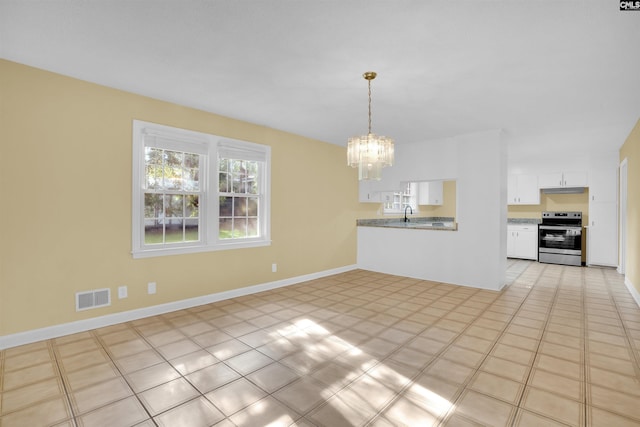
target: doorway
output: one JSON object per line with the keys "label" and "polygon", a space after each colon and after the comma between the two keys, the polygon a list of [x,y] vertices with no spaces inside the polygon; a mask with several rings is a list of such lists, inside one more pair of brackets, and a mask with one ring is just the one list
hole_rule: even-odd
{"label": "doorway", "polygon": [[627,212],[627,157],[620,163],[619,175],[620,184],[619,187],[619,199],[620,203],[619,208],[619,237],[619,263],[618,272],[621,274],[625,274],[626,266],[626,246]]}

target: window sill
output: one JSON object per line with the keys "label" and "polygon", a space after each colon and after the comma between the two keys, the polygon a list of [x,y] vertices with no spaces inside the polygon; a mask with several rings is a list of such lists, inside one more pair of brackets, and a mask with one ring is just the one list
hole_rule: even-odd
{"label": "window sill", "polygon": [[214,246],[200,246],[184,247],[166,248],[152,249],[136,250],[131,252],[134,259],[150,258],[154,257],[178,255],[207,252],[237,249],[260,247],[271,246],[271,240],[262,240],[256,241],[255,241],[229,242],[219,243]]}

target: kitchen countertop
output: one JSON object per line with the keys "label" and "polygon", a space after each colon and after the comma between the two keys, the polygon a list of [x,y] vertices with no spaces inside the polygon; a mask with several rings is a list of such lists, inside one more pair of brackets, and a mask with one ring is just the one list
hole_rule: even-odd
{"label": "kitchen countertop", "polygon": [[508,218],[507,222],[509,226],[510,225],[536,225],[541,223],[541,219],[537,218]]}
{"label": "kitchen countertop", "polygon": [[388,218],[366,219],[359,219],[355,222],[357,226],[373,227],[396,228],[426,230],[436,230],[457,231],[457,223],[455,223],[453,217],[410,217],[408,222],[404,222],[403,218]]}

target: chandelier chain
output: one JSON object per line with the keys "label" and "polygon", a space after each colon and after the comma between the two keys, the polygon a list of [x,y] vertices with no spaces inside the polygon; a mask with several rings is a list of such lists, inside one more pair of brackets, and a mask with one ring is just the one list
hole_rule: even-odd
{"label": "chandelier chain", "polygon": [[371,79],[368,79],[368,133],[371,134],[372,121],[371,106]]}

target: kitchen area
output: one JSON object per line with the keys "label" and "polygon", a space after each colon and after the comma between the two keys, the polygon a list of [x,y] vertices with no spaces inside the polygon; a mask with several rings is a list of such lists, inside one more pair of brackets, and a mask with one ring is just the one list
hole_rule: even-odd
{"label": "kitchen area", "polygon": [[580,266],[595,266],[618,267],[617,172],[614,168],[607,170],[599,170],[545,174],[510,175],[508,183],[507,257],[512,258],[526,259],[547,263]]}
{"label": "kitchen area", "polygon": [[[359,268],[391,274],[499,291],[504,285],[508,258],[586,266],[618,267],[618,157],[616,152],[593,155],[584,154],[568,158],[542,159],[529,155],[521,158],[509,157],[503,133],[498,131],[468,134],[421,144],[408,144],[397,149],[395,167],[386,169],[381,181],[360,182],[358,195],[361,209],[357,222],[357,261]],[[398,195],[408,183],[418,183],[419,212],[406,211],[411,225],[403,225],[404,212],[385,213],[384,205],[394,206]],[[432,206],[420,195],[425,182],[442,182],[445,187],[452,182],[454,205],[450,208],[451,193],[445,192],[442,205]],[[448,228],[433,227],[434,223],[446,218]],[[430,226],[420,226],[418,217],[424,217]],[[540,244],[540,227],[544,227],[543,243]],[[560,232],[546,227],[567,227]]]}

